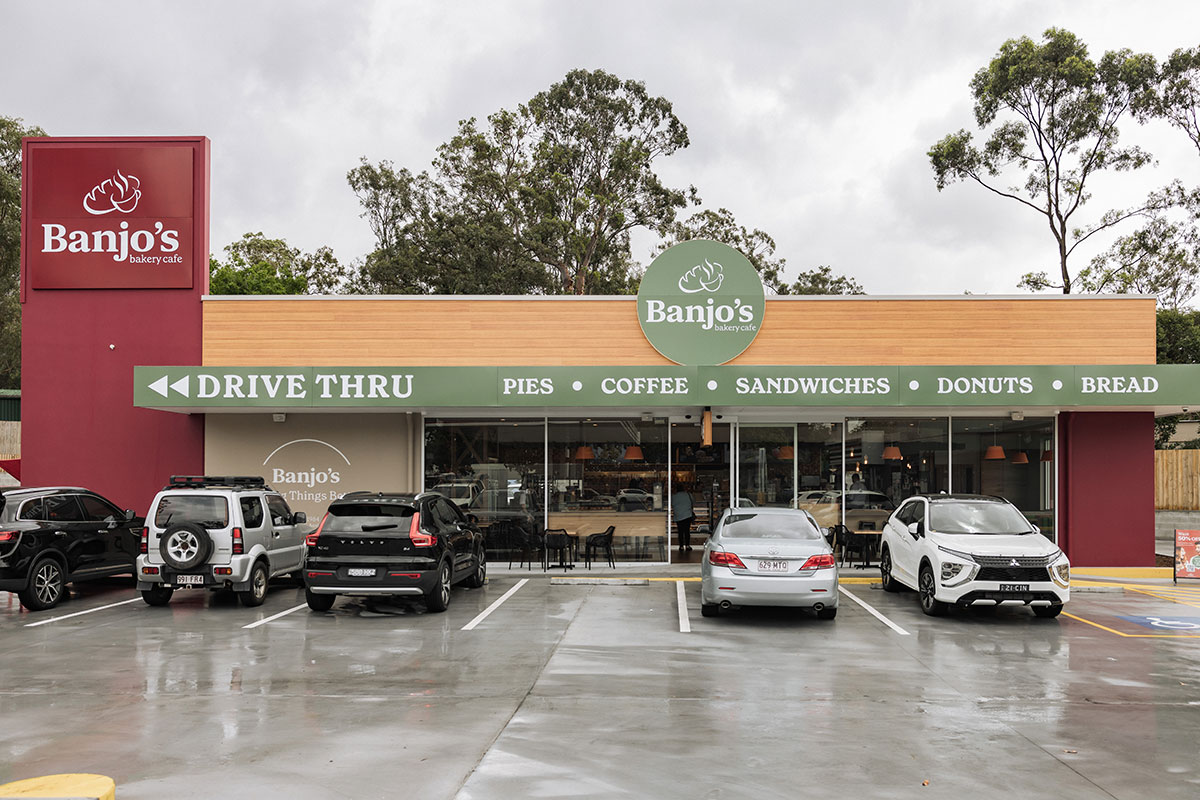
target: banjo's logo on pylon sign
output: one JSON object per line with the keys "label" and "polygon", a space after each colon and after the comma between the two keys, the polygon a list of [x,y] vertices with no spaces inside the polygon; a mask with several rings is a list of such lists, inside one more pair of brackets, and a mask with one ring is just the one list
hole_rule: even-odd
{"label": "banjo's logo on pylon sign", "polygon": [[638,294],[638,316],[643,333],[654,348],[668,359],[682,365],[720,365],[738,356],[753,342],[763,322],[765,293],[758,273],[746,257],[729,246],[711,240],[691,240],[669,247],[652,262],[641,282]]}
{"label": "banjo's logo on pylon sign", "polygon": [[125,140],[99,142],[34,139],[27,145],[25,170],[27,206],[24,250],[29,286],[34,289],[187,288],[193,287],[195,206],[194,144],[187,142]]}

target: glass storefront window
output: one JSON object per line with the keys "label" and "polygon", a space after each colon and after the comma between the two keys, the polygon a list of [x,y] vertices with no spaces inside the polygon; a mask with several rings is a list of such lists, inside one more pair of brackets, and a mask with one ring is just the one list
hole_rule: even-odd
{"label": "glass storefront window", "polygon": [[948,436],[948,418],[897,418],[847,419],[846,426],[845,480],[847,492],[865,491],[885,494],[895,506],[911,495],[919,493],[934,493],[947,490]]}
{"label": "glass storefront window", "polygon": [[772,425],[745,423],[739,425],[738,507],[757,506],[795,507],[797,503],[808,503],[840,485],[841,441],[842,423],[838,422],[802,423],[795,425]]}
{"label": "glass storefront window", "polygon": [[682,543],[678,523],[672,522],[671,540],[676,548],[671,560],[684,563],[698,562],[705,540],[714,528],[722,512],[732,504],[730,494],[732,433],[731,424],[714,421],[712,428],[712,442],[706,446],[702,441],[702,431],[698,422],[680,422],[672,424],[671,431],[673,492],[686,492],[692,504],[694,519],[689,527],[689,541],[694,550],[679,552]]}
{"label": "glass storefront window", "polygon": [[668,424],[663,420],[615,419],[551,420],[548,424],[549,450],[549,510],[547,528],[565,530],[575,544],[578,558],[583,558],[588,535],[613,529],[613,557],[620,561],[666,561],[668,544],[667,515],[668,498],[667,463]]}
{"label": "glass storefront window", "polygon": [[427,419],[425,425],[425,488],[446,494],[468,515],[475,518],[485,535],[490,561],[541,559],[540,537],[544,526],[545,425],[544,421],[458,421]]}
{"label": "glass storefront window", "polygon": [[1015,420],[1006,417],[994,418],[967,418],[955,417],[952,424],[953,460],[953,490],[958,493],[998,495],[1010,501],[1051,540],[1055,540],[1053,445],[1054,431],[1054,418],[1030,418]]}

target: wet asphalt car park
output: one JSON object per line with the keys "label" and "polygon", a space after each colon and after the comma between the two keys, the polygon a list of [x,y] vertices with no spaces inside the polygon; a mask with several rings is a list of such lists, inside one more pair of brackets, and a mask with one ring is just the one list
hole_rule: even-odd
{"label": "wet asphalt car park", "polygon": [[[61,772],[95,772],[115,778],[118,798],[204,797],[383,798],[642,797],[663,798],[925,797],[1191,798],[1200,790],[1196,724],[1200,695],[1200,589],[1129,581],[1128,588],[1076,592],[1060,619],[1038,620],[1026,608],[925,617],[912,593],[888,594],[863,583],[844,583],[839,616],[830,623],[791,609],[748,609],[702,618],[696,569],[618,570],[557,578],[494,569],[483,589],[456,589],[446,613],[426,613],[419,603],[377,604],[342,598],[330,613],[309,612],[300,588],[278,585],[257,609],[202,591],[180,591],[168,607],[148,608],[125,578],[82,585],[70,601],[48,612],[23,612],[14,596],[0,593],[0,782]],[[578,580],[613,575],[649,579],[639,585],[597,585]]]}

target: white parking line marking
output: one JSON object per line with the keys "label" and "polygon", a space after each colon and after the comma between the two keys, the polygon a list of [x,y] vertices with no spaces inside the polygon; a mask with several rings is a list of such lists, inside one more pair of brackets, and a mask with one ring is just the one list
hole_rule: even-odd
{"label": "white parking line marking", "polygon": [[910,633],[893,622],[843,587],[839,585],[839,590],[853,601],[862,607],[890,628],[900,635],[910,635]]}
{"label": "white parking line marking", "polygon": [[140,597],[114,603],[70,614],[64,615],[26,624],[25,627],[35,627],[66,619],[83,615],[110,608],[140,601]]}
{"label": "white parking line marking", "polygon": [[461,629],[465,631],[472,630],[492,613],[497,608],[519,590],[523,586],[530,580],[526,578],[521,580],[503,595]]}
{"label": "white parking line marking", "polygon": [[690,621],[688,615],[683,581],[676,581],[676,588],[679,623],[680,632],[685,633],[691,632]]}
{"label": "white parking line marking", "polygon": [[307,607],[307,602],[271,616],[243,626],[243,629],[252,629],[275,620],[299,610]]}

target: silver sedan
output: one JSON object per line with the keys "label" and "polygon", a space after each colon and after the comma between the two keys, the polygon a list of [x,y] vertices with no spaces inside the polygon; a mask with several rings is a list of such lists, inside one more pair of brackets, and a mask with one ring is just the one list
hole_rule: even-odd
{"label": "silver sedan", "polygon": [[804,607],[813,609],[820,619],[835,619],[838,602],[838,571],[832,549],[808,514],[801,510],[781,508],[727,509],[706,545],[702,563],[701,610],[705,617],[716,616],[721,610],[746,605]]}

